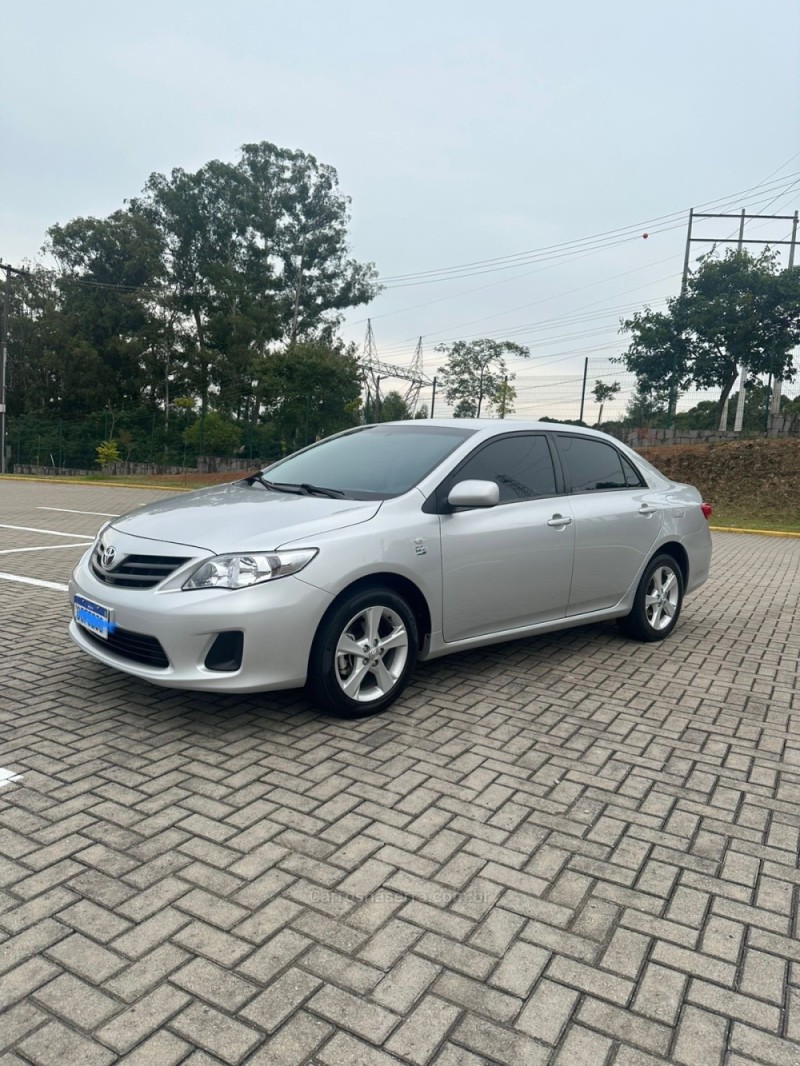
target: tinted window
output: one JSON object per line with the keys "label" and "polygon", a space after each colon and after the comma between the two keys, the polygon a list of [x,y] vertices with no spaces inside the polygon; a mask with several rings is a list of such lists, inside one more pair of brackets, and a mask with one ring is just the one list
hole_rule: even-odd
{"label": "tinted window", "polygon": [[455,477],[455,482],[472,479],[493,481],[499,485],[501,503],[518,501],[556,494],[555,474],[549,448],[545,436],[520,434],[492,442],[484,447],[464,464]]}
{"label": "tinted window", "polygon": [[620,456],[626,480],[627,487],[639,487],[643,485],[643,481],[640,475],[631,462],[623,455]]}
{"label": "tinted window", "polygon": [[558,447],[568,480],[574,492],[582,492],[626,488],[626,481],[619,454],[615,448],[600,441],[585,438],[557,435]]}
{"label": "tinted window", "polygon": [[323,441],[268,468],[267,476],[271,481],[298,484],[306,483],[338,489],[356,497],[386,497],[406,492],[432,470],[451,452],[475,431],[467,429],[426,426],[387,426],[371,426]]}

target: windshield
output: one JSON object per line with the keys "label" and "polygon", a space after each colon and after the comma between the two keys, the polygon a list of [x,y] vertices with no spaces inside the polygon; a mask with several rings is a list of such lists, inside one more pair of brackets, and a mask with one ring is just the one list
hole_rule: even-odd
{"label": "windshield", "polygon": [[267,475],[269,481],[281,484],[306,484],[340,490],[348,496],[359,498],[384,498],[405,493],[435,468],[441,461],[475,431],[464,428],[388,425],[367,426],[321,442],[269,467]]}

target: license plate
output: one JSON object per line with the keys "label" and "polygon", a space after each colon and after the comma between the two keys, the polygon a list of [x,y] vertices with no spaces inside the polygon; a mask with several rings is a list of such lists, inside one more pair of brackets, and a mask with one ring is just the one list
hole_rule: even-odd
{"label": "license plate", "polygon": [[84,628],[103,639],[107,639],[109,635],[114,632],[116,625],[113,619],[113,611],[81,596],[75,595],[73,602],[73,613],[76,622]]}

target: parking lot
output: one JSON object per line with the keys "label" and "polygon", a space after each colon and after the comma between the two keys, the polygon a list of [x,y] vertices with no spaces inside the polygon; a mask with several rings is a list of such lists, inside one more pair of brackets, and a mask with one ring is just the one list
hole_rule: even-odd
{"label": "parking lot", "polygon": [[235,698],[158,689],[88,660],[66,637],[68,572],[102,522],[163,492],[5,480],[0,486],[0,632],[3,640],[0,734],[0,1064],[316,1064],[320,1066],[481,1066],[595,1066],[800,1064],[800,933],[796,900],[800,819],[800,540],[717,534],[712,581],[687,601],[677,633],[662,645],[632,644],[607,623],[422,664],[399,704],[377,718],[345,723],[319,714],[300,692]]}

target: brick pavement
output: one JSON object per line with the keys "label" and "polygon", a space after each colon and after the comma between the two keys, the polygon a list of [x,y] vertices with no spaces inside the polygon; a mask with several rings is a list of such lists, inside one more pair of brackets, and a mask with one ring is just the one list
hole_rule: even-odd
{"label": "brick pavement", "polygon": [[[299,693],[224,698],[156,689],[87,661],[63,636],[67,610],[62,592],[0,581],[0,617],[4,642],[0,766],[23,776],[0,791],[0,1064],[303,1064],[320,1066],[653,1065],[726,1066],[800,1064],[800,944],[797,913],[800,753],[797,676],[800,642],[800,541],[718,535],[712,582],[688,601],[676,635],[660,646],[633,645],[604,624],[424,664],[400,705],[376,719],[347,724],[320,716]],[[0,522],[90,533],[103,519],[39,511],[40,504],[115,512],[149,497],[129,490],[5,484],[0,485]],[[76,550],[0,555],[0,571],[64,580]],[[57,543],[56,538],[0,531],[1,546]]]}

